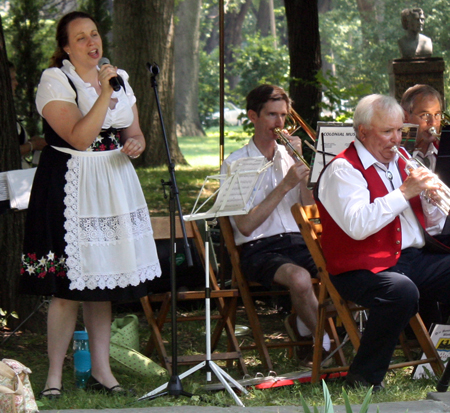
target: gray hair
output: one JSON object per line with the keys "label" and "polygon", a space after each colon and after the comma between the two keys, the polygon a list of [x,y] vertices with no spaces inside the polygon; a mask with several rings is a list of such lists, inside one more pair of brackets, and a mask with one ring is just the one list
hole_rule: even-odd
{"label": "gray hair", "polygon": [[420,96],[423,98],[431,96],[436,98],[440,105],[441,110],[443,106],[442,98],[439,92],[431,86],[422,84],[416,84],[405,91],[402,97],[400,104],[403,109],[408,113],[412,113],[413,112],[415,100]]}
{"label": "gray hair", "polygon": [[403,120],[405,116],[402,108],[393,97],[377,94],[373,94],[364,97],[358,104],[355,109],[353,121],[353,126],[357,137],[359,140],[359,126],[362,125],[369,129],[370,129],[375,110],[386,112],[397,112]]}

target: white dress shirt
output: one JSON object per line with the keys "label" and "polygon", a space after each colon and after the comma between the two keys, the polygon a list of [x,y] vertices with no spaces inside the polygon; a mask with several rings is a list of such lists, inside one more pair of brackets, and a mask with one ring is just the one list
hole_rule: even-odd
{"label": "white dress shirt", "polygon": [[[244,243],[259,239],[268,237],[282,233],[295,232],[299,232],[298,226],[292,215],[290,208],[296,203],[301,201],[300,192],[300,183],[286,194],[283,200],[279,203],[275,209],[261,225],[247,237],[242,234],[238,229],[232,216],[230,221],[233,228],[236,245],[240,245]],[[262,182],[260,186],[256,185],[257,190],[254,199],[253,206],[260,204],[273,190],[281,181],[287,173],[289,169],[295,162],[289,154],[284,146],[277,144],[273,161],[273,163],[262,177]],[[251,138],[248,144],[229,155],[222,165],[221,170],[222,175],[226,173],[230,164],[234,161],[241,158],[263,156]]]}
{"label": "white dress shirt", "polygon": [[[377,232],[395,219],[396,215],[400,217],[402,232],[402,249],[410,247],[422,248],[425,244],[423,230],[412,210],[409,203],[404,197],[399,188],[403,182],[397,165],[398,155],[391,161],[387,169],[370,154],[359,140],[355,140],[355,147],[364,169],[374,166],[389,192],[386,196],[375,199],[371,204],[367,182],[361,173],[357,170],[345,159],[338,159],[332,162],[325,170],[319,184],[319,199],[335,221],[347,235],[356,240],[362,240]],[[422,199],[426,227],[431,236],[441,233],[446,218],[442,212],[436,207]]]}
{"label": "white dress shirt", "polygon": [[412,155],[415,159],[417,157],[423,164],[423,159],[426,158],[429,160],[430,164],[431,165],[427,166],[430,170],[434,172],[436,167],[437,156],[438,152],[437,148],[435,147],[433,143],[430,143],[426,153],[424,154],[419,150],[415,149]]}

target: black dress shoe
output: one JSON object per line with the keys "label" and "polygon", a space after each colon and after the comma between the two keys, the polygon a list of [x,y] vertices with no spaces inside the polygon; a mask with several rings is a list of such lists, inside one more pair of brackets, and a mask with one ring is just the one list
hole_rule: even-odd
{"label": "black dress shoe", "polygon": [[[60,387],[62,388],[49,388],[45,389],[39,393],[39,399],[45,398],[49,400],[55,400],[60,398],[62,394],[63,390],[63,386]],[[51,393],[53,392],[59,392],[57,393]]]}
{"label": "black dress shoe", "polygon": [[383,382],[372,384],[374,383],[369,383],[364,377],[359,374],[350,372],[348,372],[345,381],[348,386],[354,388],[360,387],[369,388],[373,386],[372,392],[375,393],[380,391],[384,389],[384,384]]}
{"label": "black dress shoe", "polygon": [[120,384],[113,386],[110,388],[102,384],[96,379],[91,375],[86,385],[86,389],[91,391],[102,392],[111,396],[115,395],[126,396],[130,395],[134,396],[135,394],[134,390],[127,390],[123,388]]}

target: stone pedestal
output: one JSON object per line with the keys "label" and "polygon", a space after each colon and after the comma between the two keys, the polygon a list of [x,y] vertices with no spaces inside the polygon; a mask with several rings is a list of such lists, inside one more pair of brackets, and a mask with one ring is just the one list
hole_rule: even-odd
{"label": "stone pedestal", "polygon": [[406,89],[417,84],[428,84],[437,90],[441,95],[444,103],[444,80],[443,76],[445,64],[442,58],[438,57],[431,57],[429,58],[399,59],[395,59],[389,62],[389,77],[390,95],[400,102],[402,96]]}

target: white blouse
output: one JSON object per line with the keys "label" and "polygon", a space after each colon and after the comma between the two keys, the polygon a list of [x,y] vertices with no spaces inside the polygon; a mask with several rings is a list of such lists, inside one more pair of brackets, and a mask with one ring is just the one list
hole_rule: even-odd
{"label": "white blouse", "polygon": [[[78,99],[78,106],[84,117],[89,112],[96,101],[99,97],[94,87],[89,83],[84,82],[77,73],[74,66],[68,60],[64,60],[62,68],[50,68],[45,70],[42,75],[38,88],[36,98],[36,104],[38,112],[42,117],[42,111],[46,104],[52,101],[63,101],[76,104],[76,94],[68,81],[67,76],[71,79],[77,89]],[[122,128],[126,128],[132,124],[134,118],[132,107],[136,101],[134,93],[128,82],[129,76],[124,70],[118,69],[117,73],[121,76],[124,81],[126,92],[122,86],[118,92],[113,92],[111,97],[119,100],[114,109],[108,108],[107,113],[102,128],[107,130],[109,127]]]}

